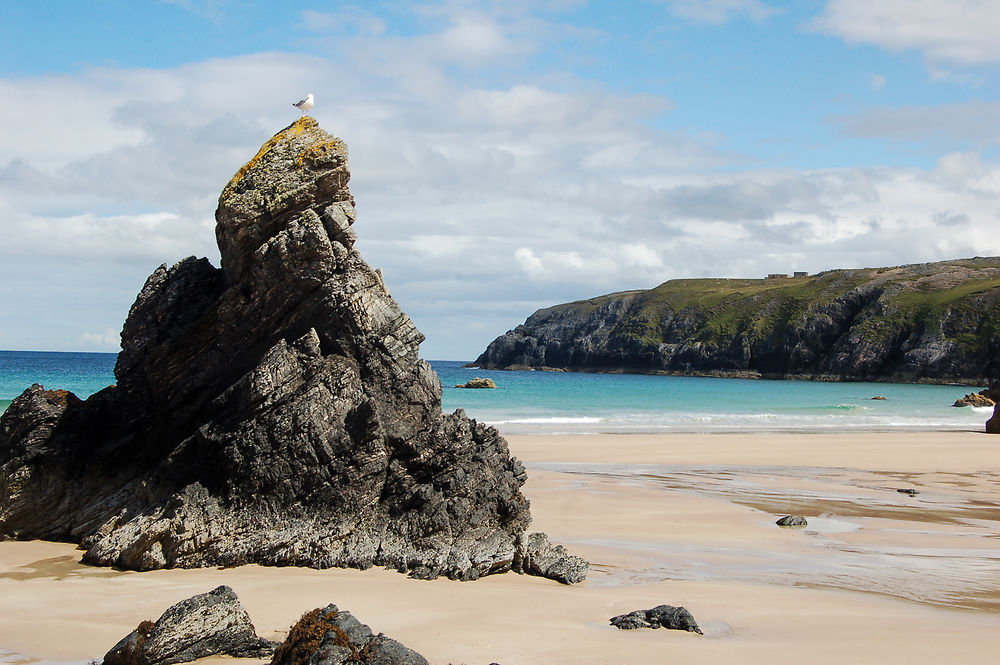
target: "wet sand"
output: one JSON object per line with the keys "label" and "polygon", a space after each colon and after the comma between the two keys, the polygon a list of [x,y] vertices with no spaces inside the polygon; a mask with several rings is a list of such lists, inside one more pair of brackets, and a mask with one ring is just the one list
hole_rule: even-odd
{"label": "wet sand", "polygon": [[[262,635],[276,640],[303,611],[332,602],[439,663],[512,665],[538,663],[882,663],[886,661],[996,663],[1000,633],[1000,437],[969,433],[641,435],[510,436],[511,451],[530,469],[525,491],[532,502],[533,526],[593,562],[588,582],[574,588],[537,578],[505,574],[470,583],[411,580],[394,572],[246,567],[133,573],[81,566],[73,545],[37,542],[0,543],[0,647],[34,659],[83,662],[100,656],[142,619],[155,618],[170,604],[223,583],[235,588]],[[606,623],[612,615],[664,603],[688,607],[705,630],[705,636],[663,630],[619,631]],[[776,527],[773,521],[787,513],[805,514],[811,526],[796,529]],[[23,658],[0,657],[0,663],[25,662]],[[917,489],[916,497],[896,489]]]}

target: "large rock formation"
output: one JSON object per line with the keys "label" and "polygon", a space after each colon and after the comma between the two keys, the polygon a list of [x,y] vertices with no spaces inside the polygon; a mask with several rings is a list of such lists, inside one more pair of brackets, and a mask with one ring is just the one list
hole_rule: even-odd
{"label": "large rock formation", "polygon": [[617,293],[538,310],[519,326],[494,340],[472,365],[489,369],[551,369],[780,378],[784,377],[853,380],[949,382],[983,385],[1000,373],[1000,258],[976,258],[891,268],[830,271],[813,276],[779,279],[698,279],[669,281],[651,290]]}
{"label": "large rock formation", "polygon": [[271,138],[223,189],[216,214],[222,269],[194,257],[154,271],[137,297],[122,331],[122,349],[115,371],[118,383],[84,401],[34,386],[14,401],[0,419],[0,533],[9,538],[40,538],[78,542],[85,548],[84,562],[139,570],[245,564],[366,567],[385,564],[424,578],[445,575],[465,580],[509,569],[531,515],[520,489],[527,476],[497,432],[458,413],[442,415],[440,380],[417,353],[422,336],[388,293],[379,272],[370,268],[354,248],[354,203],[348,188],[347,147],[306,116]]}

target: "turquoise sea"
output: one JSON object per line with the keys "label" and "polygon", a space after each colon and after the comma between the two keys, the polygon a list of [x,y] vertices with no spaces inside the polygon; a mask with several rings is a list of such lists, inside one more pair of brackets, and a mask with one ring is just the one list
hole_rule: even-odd
{"label": "turquoise sea", "polygon": [[[462,407],[470,417],[494,425],[503,433],[595,433],[783,431],[980,430],[993,410],[952,407],[954,401],[977,387],[878,383],[847,383],[540,372],[512,372],[465,369],[462,361],[430,361],[443,383],[443,405],[446,412]],[[35,381],[49,388],[65,388],[84,398],[114,382],[115,354],[0,351],[0,410]],[[476,376],[492,378],[499,387],[495,390],[470,390],[451,387]],[[883,402],[870,399],[876,395],[887,397]]]}

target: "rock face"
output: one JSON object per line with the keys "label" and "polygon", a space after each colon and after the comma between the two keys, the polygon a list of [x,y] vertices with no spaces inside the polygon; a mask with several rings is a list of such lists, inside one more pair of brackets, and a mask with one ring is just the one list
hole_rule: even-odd
{"label": "rock face", "polygon": [[104,665],[166,665],[191,661],[213,655],[227,655],[235,657],[258,658],[271,656],[278,644],[258,637],[247,613],[231,588],[222,585],[210,592],[192,597],[167,609],[156,622],[144,621],[130,634],[124,638],[104,656]]}
{"label": "rock face", "polygon": [[704,634],[690,612],[683,607],[676,607],[668,605],[662,605],[646,610],[637,610],[630,613],[614,617],[609,621],[613,626],[625,630],[644,628],[663,628],[687,631],[699,634]]}
{"label": "rock face", "polygon": [[808,526],[808,522],[806,518],[802,516],[795,516],[789,515],[783,517],[776,521],[777,525],[782,527],[801,526]]}
{"label": "rock face", "polygon": [[979,407],[990,407],[995,406],[995,402],[981,393],[970,393],[955,401],[953,405],[955,407],[964,407],[968,406]]}
{"label": "rock face", "polygon": [[0,419],[0,534],[9,538],[40,538],[81,543],[86,563],[140,570],[246,564],[365,567],[390,566],[417,576],[469,579],[509,569],[531,514],[520,489],[527,475],[497,432],[458,413],[441,414],[441,382],[417,352],[423,337],[387,292],[380,273],[367,265],[354,247],[354,202],[348,189],[347,147],[306,116],[271,138],[223,189],[216,214],[222,269],[194,257],[154,271],[137,297],[122,330],[122,350],[115,369],[117,383],[82,402],[71,395],[32,387],[15,400]]}
{"label": "rock face", "polygon": [[994,412],[991,418],[986,422],[985,427],[987,433],[991,433],[1000,434],[1000,381],[992,383],[991,387],[980,393],[995,401]]}
{"label": "rock face", "polygon": [[831,271],[812,276],[783,279],[698,279],[669,281],[651,290],[617,293],[538,310],[520,326],[495,339],[472,365],[487,369],[527,369],[560,368],[578,371],[655,373],[778,378],[784,377],[877,381],[919,381],[981,385],[1000,374],[1000,258],[978,258],[889,268]]}
{"label": "rock face", "polygon": [[545,577],[570,585],[583,581],[589,571],[589,563],[577,556],[569,554],[563,546],[550,544],[547,534],[538,531],[525,537],[518,548],[514,563],[514,571]]}
{"label": "rock face", "polygon": [[359,622],[350,612],[338,610],[336,605],[331,604],[324,608],[318,608],[305,614],[290,630],[287,639],[276,649],[270,665],[342,665],[349,662],[371,665],[427,665],[427,661],[419,654],[381,633],[375,636],[368,626]]}

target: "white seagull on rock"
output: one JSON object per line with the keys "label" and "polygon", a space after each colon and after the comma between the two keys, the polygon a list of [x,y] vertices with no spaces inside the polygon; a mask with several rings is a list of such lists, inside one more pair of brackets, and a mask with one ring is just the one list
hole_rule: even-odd
{"label": "white seagull on rock", "polygon": [[314,95],[310,92],[306,97],[293,105],[301,110],[303,114],[309,110],[314,106]]}

